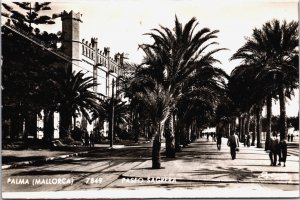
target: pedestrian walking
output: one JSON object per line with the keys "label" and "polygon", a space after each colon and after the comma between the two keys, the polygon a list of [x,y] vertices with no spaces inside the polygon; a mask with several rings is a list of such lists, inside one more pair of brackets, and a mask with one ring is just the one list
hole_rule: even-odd
{"label": "pedestrian walking", "polygon": [[276,166],[277,160],[277,156],[279,149],[279,143],[276,132],[273,132],[272,138],[271,136],[270,139],[269,145],[270,145],[269,155],[270,161],[271,161],[270,166]]}
{"label": "pedestrian walking", "polygon": [[267,151],[269,151],[270,165],[271,166],[273,166],[273,153],[272,146],[273,148],[274,139],[272,135],[269,140],[269,150]]}
{"label": "pedestrian walking", "polygon": [[214,131],[212,134],[212,138],[215,143],[216,141],[216,133]]}
{"label": "pedestrian walking", "polygon": [[88,132],[86,128],[83,129],[84,137],[84,146],[88,147],[89,145],[89,136]]}
{"label": "pedestrian walking", "polygon": [[217,135],[217,149],[220,150],[221,150],[222,136],[222,134],[220,133],[218,134]]}
{"label": "pedestrian walking", "polygon": [[92,131],[89,137],[90,141],[90,147],[94,147],[95,139],[95,134],[92,132],[94,131]]}
{"label": "pedestrian walking", "polygon": [[286,164],[287,152],[287,143],[285,139],[284,139],[280,141],[280,144],[279,142],[281,156],[280,157],[281,159],[279,163],[282,162],[285,164],[283,166],[285,167],[286,166],[285,162]]}
{"label": "pedestrian walking", "polygon": [[236,152],[238,149],[239,145],[239,141],[238,136],[234,133],[236,132],[232,132],[228,139],[227,145],[230,147],[230,151],[232,159],[232,160],[236,159]]}
{"label": "pedestrian walking", "polygon": [[294,135],[293,134],[295,128],[293,127],[291,123],[289,123],[288,126],[288,132],[287,130],[288,136],[288,142],[290,142],[291,141],[292,143]]}
{"label": "pedestrian walking", "polygon": [[251,137],[249,132],[247,135],[247,147],[250,147],[250,143]]}
{"label": "pedestrian walking", "polygon": [[[275,134],[275,142],[274,140],[275,146],[275,155],[274,155],[278,161],[278,165],[281,165],[280,161],[281,159],[281,150],[280,143],[279,141],[277,132],[273,133]],[[274,165],[274,166],[276,165],[276,161]],[[277,157],[277,155],[278,156],[278,160]]]}

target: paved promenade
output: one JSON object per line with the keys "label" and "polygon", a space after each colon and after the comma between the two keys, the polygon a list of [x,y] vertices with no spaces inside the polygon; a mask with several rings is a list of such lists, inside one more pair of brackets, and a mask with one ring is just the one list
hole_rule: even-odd
{"label": "paved promenade", "polygon": [[[263,149],[259,149],[255,147],[245,147],[241,144],[240,149],[235,160],[231,159],[228,146],[226,144],[228,140],[223,137],[221,151],[217,150],[216,142],[210,141],[206,141],[206,138],[200,138],[177,154],[177,159],[168,159],[162,156],[162,169],[155,170],[151,169],[151,158],[149,152],[151,152],[151,143],[143,144],[130,147],[116,146],[122,153],[122,148],[127,149],[133,155],[126,154],[121,157],[114,157],[120,164],[109,167],[114,158],[112,154],[111,161],[106,156],[106,146],[96,148],[91,155],[99,155],[99,158],[95,157],[90,164],[83,163],[85,167],[99,165],[109,166],[104,170],[116,173],[115,180],[111,179],[109,183],[102,187],[92,187],[80,185],[75,185],[64,191],[56,191],[50,195],[69,197],[76,195],[77,198],[132,198],[147,197],[151,198],[170,197],[174,197],[181,198],[185,197],[198,198],[218,197],[233,198],[241,198],[245,197],[258,198],[264,197],[275,198],[299,198],[299,157],[291,154],[287,157],[286,167],[280,166],[270,166],[269,156]],[[135,157],[134,148],[138,148],[138,146],[143,147],[148,153],[142,158],[139,156]],[[22,193],[10,193],[9,191],[6,195],[17,198],[22,198]],[[94,168],[95,173],[103,174],[100,169]],[[32,193],[31,195],[38,197],[44,193]],[[126,165],[131,164],[126,170],[120,170]],[[70,161],[71,157],[66,157],[66,163],[70,163]],[[88,152],[79,155],[84,158]]]}

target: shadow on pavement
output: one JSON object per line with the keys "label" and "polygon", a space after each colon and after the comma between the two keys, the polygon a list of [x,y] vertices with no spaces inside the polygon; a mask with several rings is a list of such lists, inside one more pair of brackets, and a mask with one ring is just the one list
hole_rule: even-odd
{"label": "shadow on pavement", "polygon": [[[219,178],[227,176],[234,179],[234,180],[241,181],[247,179],[256,178],[257,176],[253,174],[254,173],[246,168],[240,169],[241,168],[228,167],[230,168],[217,167],[218,170],[214,170],[206,168],[207,169],[196,170],[192,172],[188,172],[194,175],[192,176],[206,175],[210,175],[214,176],[213,179]],[[216,175],[218,176],[215,176]]]}

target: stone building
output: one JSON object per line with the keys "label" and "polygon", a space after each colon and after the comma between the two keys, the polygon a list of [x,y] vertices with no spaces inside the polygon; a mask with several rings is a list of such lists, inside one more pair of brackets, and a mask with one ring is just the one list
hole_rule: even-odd
{"label": "stone building", "polygon": [[[100,50],[100,46],[97,38],[93,37],[89,40],[81,39],[80,34],[80,24],[84,22],[82,22],[80,13],[76,13],[72,11],[68,12],[65,11],[61,13],[62,27],[62,47],[61,45],[62,52],[72,60],[72,71],[80,71],[84,72],[88,76],[93,76],[95,80],[98,85],[94,87],[94,91],[101,94],[105,97],[111,97],[112,91],[112,82],[113,78],[116,82],[116,78],[123,73],[122,69],[123,67],[124,53],[118,53],[111,57],[109,47],[104,47],[103,50]],[[88,132],[92,131],[94,124],[89,124],[86,120],[81,117],[80,113],[78,113],[78,118],[73,122],[87,128]],[[55,131],[54,136],[58,137],[58,127],[59,115],[57,112],[54,117],[55,119]],[[106,122],[104,125],[104,134],[107,134],[108,125]],[[114,87],[115,92],[118,87]]]}
{"label": "stone building", "polygon": [[[97,38],[93,37],[88,40],[80,38],[80,32],[89,30],[80,30],[80,24],[83,23],[81,19],[81,14],[72,11],[68,12],[64,11],[61,13],[62,27],[62,43],[60,49],[55,49],[45,46],[43,42],[34,37],[34,35],[9,24],[4,25],[5,28],[12,33],[17,35],[25,41],[32,43],[40,50],[45,51],[55,57],[59,58],[56,64],[67,63],[71,64],[72,70],[76,72],[81,71],[87,75],[85,76],[92,76],[98,85],[93,88],[94,91],[98,93],[104,98],[111,97],[113,88],[116,92],[117,87],[113,87],[112,86],[112,80],[116,80],[123,72],[123,67],[124,53],[118,53],[112,56],[111,55],[109,47],[103,47],[101,49]],[[6,136],[10,137],[11,132],[16,132],[17,137],[23,137],[26,127],[31,127],[28,136],[35,138],[41,138],[45,135],[44,131],[45,124],[47,127],[44,111],[42,111],[37,115],[34,113],[27,122],[20,120],[18,131],[12,131],[8,128]],[[53,135],[55,139],[59,137],[59,113],[55,111],[54,116],[48,116],[48,120],[55,126],[51,129],[51,133],[47,133],[47,136]],[[73,126],[78,124],[82,127],[86,128],[90,132],[94,129],[94,123],[89,124],[82,116],[81,113],[77,113],[77,117],[73,121]],[[16,119],[7,119],[5,121],[8,127],[13,127],[12,122],[11,121]],[[106,134],[108,130],[108,124],[105,122],[103,134]]]}

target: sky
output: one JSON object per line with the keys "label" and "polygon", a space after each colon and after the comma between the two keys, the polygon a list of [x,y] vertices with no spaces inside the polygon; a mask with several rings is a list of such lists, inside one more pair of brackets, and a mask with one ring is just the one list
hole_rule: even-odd
{"label": "sky", "polygon": [[[281,20],[298,20],[298,0],[190,0],[84,0],[73,0],[71,1],[52,1],[51,6],[53,12],[59,13],[64,10],[78,12],[82,13],[81,34],[81,39],[90,40],[91,37],[97,37],[101,50],[105,47],[110,47],[112,55],[119,52],[124,52],[129,59],[128,62],[140,63],[143,57],[143,53],[141,49],[138,50],[138,45],[145,43],[152,43],[152,39],[148,36],[143,34],[151,32],[151,29],[157,28],[161,25],[172,29],[174,26],[175,14],[183,25],[189,21],[192,17],[196,17],[198,24],[196,31],[206,27],[212,30],[219,30],[218,38],[214,40],[220,44],[213,48],[228,48],[214,55],[222,62],[216,65],[224,70],[229,74],[233,68],[239,64],[239,61],[228,61],[234,52],[245,43],[245,37],[251,36],[253,28],[261,28],[263,24],[275,18]],[[288,102],[287,107],[287,114],[291,116],[298,116],[299,106],[299,92],[297,90],[292,101]],[[61,30],[61,20],[57,19],[55,25],[41,27],[40,29],[52,32],[56,32]],[[274,115],[279,114],[279,102],[274,107]]]}

